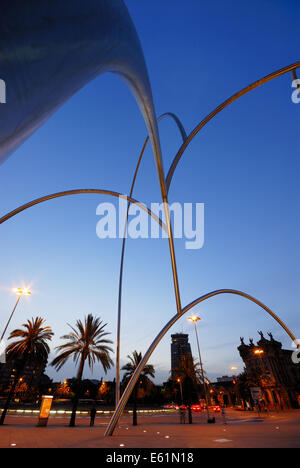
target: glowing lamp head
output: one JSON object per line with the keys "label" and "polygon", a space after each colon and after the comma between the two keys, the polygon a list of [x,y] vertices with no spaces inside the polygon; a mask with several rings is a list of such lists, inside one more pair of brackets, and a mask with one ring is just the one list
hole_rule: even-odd
{"label": "glowing lamp head", "polygon": [[201,320],[200,317],[194,315],[188,318],[189,321],[193,321],[195,323],[200,320]]}
{"label": "glowing lamp head", "polygon": [[24,295],[29,296],[27,295],[31,295],[31,290],[30,292],[28,288],[14,288],[13,291],[14,292],[18,295],[20,296]]}

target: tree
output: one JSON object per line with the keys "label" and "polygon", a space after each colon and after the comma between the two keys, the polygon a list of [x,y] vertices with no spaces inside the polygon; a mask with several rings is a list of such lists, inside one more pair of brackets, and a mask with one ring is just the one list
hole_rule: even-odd
{"label": "tree", "polygon": [[250,392],[251,387],[263,387],[263,382],[269,380],[269,375],[260,369],[252,369],[248,371],[245,369],[243,373],[240,374],[237,378],[237,391],[240,396],[244,402],[248,400],[252,401],[251,390]]}
{"label": "tree", "polygon": [[[145,384],[149,380],[147,376],[155,377],[155,371],[153,365],[149,364],[145,366],[143,371],[139,378],[139,380],[136,384],[132,393],[133,395],[133,425],[137,425],[137,402],[138,386],[141,382]],[[121,368],[126,371],[123,378],[125,382],[129,381],[142,359],[142,352],[133,351],[132,356],[128,355],[129,362]]]}
{"label": "tree", "polygon": [[183,393],[184,401],[190,404],[195,401],[198,401],[197,388],[198,384],[203,386],[202,377],[200,378],[197,372],[197,367],[195,370],[195,365],[192,359],[187,356],[181,356],[178,369],[175,369],[173,375],[173,380],[176,382],[179,377],[182,381]]}
{"label": "tree", "polygon": [[22,381],[21,379],[20,379],[15,389],[15,394],[17,394],[20,399],[24,399],[24,398],[28,393],[29,388],[27,383]]}
{"label": "tree", "polygon": [[[188,405],[188,413],[189,423],[192,424],[192,414],[191,407],[192,403],[198,401],[197,389],[199,381],[199,373],[196,372],[195,368],[195,364],[191,357],[182,355],[180,358],[179,365],[178,369],[174,369],[173,378],[174,384],[178,386],[177,382],[180,378],[183,397],[183,399]],[[202,375],[201,377],[201,384],[204,389],[202,379]],[[197,363],[196,368],[197,370]]]}
{"label": "tree", "polygon": [[59,385],[58,386],[55,391],[55,396],[61,397],[70,398],[72,394],[71,389],[67,380],[66,380]]}
{"label": "tree", "polygon": [[70,427],[75,427],[76,412],[80,395],[81,385],[83,372],[86,361],[92,371],[96,361],[101,363],[105,373],[114,364],[109,353],[114,351],[107,345],[113,342],[105,337],[111,333],[105,332],[105,328],[107,324],[103,324],[101,320],[89,313],[82,324],[81,320],[77,320],[75,328],[69,325],[72,331],[68,334],[60,337],[67,342],[56,348],[59,353],[57,357],[50,363],[58,370],[65,364],[70,357],[73,357],[74,362],[79,365],[76,383],[76,388],[73,403],[72,413],[70,421]]}
{"label": "tree", "polygon": [[27,321],[27,323],[21,325],[25,329],[17,329],[10,333],[9,340],[16,338],[18,339],[7,346],[6,351],[7,360],[13,360],[15,363],[16,371],[13,383],[9,392],[0,420],[0,425],[3,425],[9,406],[19,380],[22,375],[26,365],[32,362],[41,362],[46,364],[47,362],[50,349],[47,341],[51,341],[53,334],[51,328],[47,326],[43,327],[45,321],[40,317]]}
{"label": "tree", "polygon": [[99,399],[104,400],[107,394],[109,393],[110,389],[106,381],[102,381],[100,385],[99,386],[97,396]]}

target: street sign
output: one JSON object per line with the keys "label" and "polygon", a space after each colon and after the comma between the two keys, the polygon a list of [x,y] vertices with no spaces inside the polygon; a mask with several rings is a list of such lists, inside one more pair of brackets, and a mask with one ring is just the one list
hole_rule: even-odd
{"label": "street sign", "polygon": [[250,390],[253,401],[258,401],[262,399],[263,397],[262,391],[260,387],[250,387]]}

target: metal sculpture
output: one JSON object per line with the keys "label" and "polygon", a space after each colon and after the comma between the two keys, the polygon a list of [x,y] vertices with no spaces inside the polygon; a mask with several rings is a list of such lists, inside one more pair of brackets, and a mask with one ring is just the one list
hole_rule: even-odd
{"label": "metal sculpture", "polygon": [[[295,71],[296,68],[300,67],[300,62],[296,62],[296,63],[280,69],[254,82],[233,95],[216,108],[196,126],[194,130],[187,136],[181,123],[177,117],[172,114],[168,113],[161,116],[158,120],[167,115],[172,116],[180,129],[183,141],[181,146],[173,160],[167,175],[166,179],[167,193],[169,190],[174,173],[181,158],[184,152],[194,138],[204,126],[220,112],[228,106],[249,92],[266,83],[273,79],[291,71]],[[126,239],[124,236],[123,240],[121,256],[119,282],[118,310],[117,333],[117,344],[116,367],[116,405],[119,401],[120,395],[120,340],[121,318],[121,300],[122,292],[123,270]],[[138,160],[130,190],[130,196],[132,196],[136,178],[139,168],[149,137],[147,137]],[[130,204],[128,206],[126,222],[127,223],[129,208]]]}
{"label": "metal sculpture", "polygon": [[193,139],[206,124],[211,120],[219,113],[223,110],[228,106],[249,92],[266,83],[282,75],[290,72],[300,67],[300,61],[296,62],[296,63],[289,65],[274,72],[252,83],[236,93],[226,100],[216,108],[196,126],[194,130],[191,132],[178,151],[171,165],[167,175],[166,180],[167,192],[169,191],[170,185],[176,168],[184,152],[187,148]]}
{"label": "metal sculpture", "polygon": [[[120,269],[119,277],[118,300],[117,330],[117,338],[116,361],[116,397],[115,395],[116,407],[118,403],[120,398],[120,354],[121,332],[121,319],[122,297],[123,272],[126,241],[125,234],[123,237],[121,254]],[[180,132],[183,142],[185,142],[187,138],[187,135],[183,126],[179,118],[174,114],[169,112],[162,115],[158,118],[158,122],[167,117],[172,118],[176,124]],[[132,196],[135,184],[136,179],[139,169],[142,158],[146,147],[149,140],[149,136],[147,136],[141,151],[134,174],[130,189],[129,196],[130,198]],[[124,233],[127,229],[128,218],[130,206],[130,202],[129,201],[127,208],[126,221],[125,219]]]}
{"label": "metal sculpture", "polygon": [[124,391],[116,409],[109,423],[105,432],[105,436],[110,436],[112,435],[120,417],[138,380],[144,367],[150,358],[154,350],[171,327],[188,311],[200,303],[214,296],[222,294],[233,294],[241,296],[257,304],[275,319],[288,334],[295,343],[296,339],[293,334],[280,318],[269,308],[257,299],[244,292],[230,289],[224,289],[222,290],[217,290],[202,296],[192,302],[182,309],[181,313],[174,316],[172,318],[163,328],[156,337],[146,352],[131,378]]}
{"label": "metal sculpture", "polygon": [[162,228],[167,234],[168,230],[165,224],[160,218],[147,207],[142,203],[132,198],[117,192],[103,189],[72,189],[74,190],[69,190],[55,193],[47,195],[31,201],[17,208],[6,214],[0,218],[0,224],[2,224],[18,214],[34,206],[45,202],[50,200],[67,196],[75,195],[90,194],[100,194],[107,195],[124,199],[124,200],[136,205],[154,219]]}
{"label": "metal sculpture", "polygon": [[8,156],[65,102],[88,82],[106,72],[116,73],[127,83],[134,95],[145,120],[155,159],[167,226],[175,296],[178,314],[181,309],[179,286],[174,246],[157,123],[149,78],[140,42],[133,23],[123,0],[73,0],[70,15],[70,2],[63,0],[54,0],[50,2],[42,2],[38,0],[17,0],[13,3],[9,0],[3,0],[1,5],[0,28],[1,35],[0,46],[2,52],[0,61],[1,77],[8,85],[7,96],[7,104],[1,108],[0,123],[0,160]]}
{"label": "metal sculpture", "polygon": [[45,2],[38,0],[2,0],[0,20],[0,46],[1,52],[0,61],[1,79],[5,81],[7,89],[6,104],[0,107],[0,161],[8,156],[29,136],[38,128],[61,106],[72,96],[89,82],[105,72],[111,72],[120,75],[130,86],[144,115],[151,139],[157,139],[156,122],[149,79],[139,39],[132,21],[123,0],[75,0],[71,2],[64,0],[53,0]]}
{"label": "metal sculpture", "polygon": [[[65,102],[87,83],[103,73],[108,72],[116,73],[125,80],[132,91],[143,114],[149,135],[145,142],[136,167],[128,199],[128,210],[131,203],[138,205],[159,223],[168,235],[177,313],[167,324],[152,343],[127,386],[106,431],[106,435],[111,435],[139,376],[155,348],[165,334],[183,314],[199,303],[218,294],[236,294],[244,297],[260,306],[278,322],[295,342],[295,337],[285,324],[268,307],[248,294],[233,290],[220,290],[201,296],[182,310],[173,238],[168,205],[168,193],[174,172],[185,150],[196,135],[208,122],[227,106],[250,91],[275,78],[300,67],[300,62],[285,67],[249,85],[225,101],[213,111],[187,136],[182,124],[174,114],[166,114],[174,119],[181,133],[183,142],[176,155],[165,178],[161,153],[158,129],[154,108],[150,84],[142,50],[133,24],[123,0],[72,0],[72,15],[70,15],[70,4],[65,0],[53,0],[49,3],[38,0],[3,0],[1,5],[0,28],[0,41],[1,55],[0,60],[1,78],[7,86],[7,100],[0,113],[0,163],[6,158]],[[135,182],[145,148],[149,139],[152,145],[160,186],[165,215],[165,223],[141,203],[132,198]],[[48,195],[25,204],[0,218],[0,224],[32,206],[52,199],[70,195],[88,193],[98,193],[119,197],[126,197],[114,191],[95,189],[75,189]],[[121,304],[123,269],[125,247],[125,237],[122,246],[119,285],[117,355],[119,360],[120,344]],[[117,372],[119,377],[119,361],[117,361]]]}

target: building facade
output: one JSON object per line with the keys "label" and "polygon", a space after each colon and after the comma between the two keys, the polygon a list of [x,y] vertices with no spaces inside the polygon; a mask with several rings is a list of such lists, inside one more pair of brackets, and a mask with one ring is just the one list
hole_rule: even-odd
{"label": "building facade", "polygon": [[247,374],[259,376],[259,385],[261,389],[263,400],[268,407],[285,409],[290,408],[299,408],[300,382],[300,365],[293,363],[292,356],[293,351],[282,349],[282,343],[276,341],[271,333],[268,334],[270,339],[266,339],[261,331],[260,333],[260,339],[255,345],[252,338],[247,346],[241,337],[241,344],[238,348],[239,353],[245,364]]}
{"label": "building facade", "polygon": [[[44,372],[47,364],[37,361],[28,362],[25,367],[20,378],[25,383],[30,386],[34,387],[39,385],[41,379],[44,374]],[[7,363],[0,363],[0,386],[7,389],[14,380],[16,375],[17,370],[17,366],[15,360],[7,360]]]}
{"label": "building facade", "polygon": [[218,378],[216,382],[211,383],[209,397],[210,395],[210,401],[212,405],[214,404],[219,405],[223,407],[230,407],[235,406],[240,404],[239,396],[236,390],[237,376],[223,376]]}
{"label": "building facade", "polygon": [[172,342],[171,343],[171,372],[172,378],[180,374],[180,370],[183,362],[187,363],[193,366],[193,361],[190,343],[188,342],[189,334],[178,333],[171,335]]}

